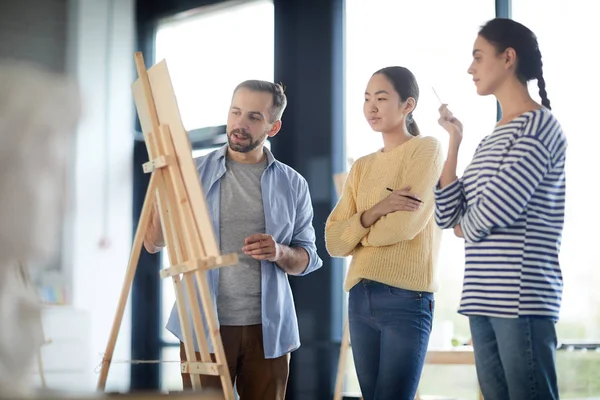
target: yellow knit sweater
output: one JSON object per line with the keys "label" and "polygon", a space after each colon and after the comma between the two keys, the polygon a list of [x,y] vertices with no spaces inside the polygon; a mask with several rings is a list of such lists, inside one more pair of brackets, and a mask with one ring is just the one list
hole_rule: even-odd
{"label": "yellow knit sweater", "polygon": [[[441,232],[434,222],[434,187],[439,179],[443,165],[443,157],[439,141],[432,137],[417,136],[388,152],[379,151],[358,159],[352,166],[343,188],[342,195],[327,221],[325,231],[326,246],[330,255],[336,257],[353,256],[344,287],[347,292],[363,278],[409,290],[435,292],[437,288],[434,269],[440,242]],[[417,211],[398,211],[382,217],[369,228],[364,228],[361,222],[361,215],[390,194],[385,188],[399,189],[411,185],[411,192],[419,196],[423,203]]]}

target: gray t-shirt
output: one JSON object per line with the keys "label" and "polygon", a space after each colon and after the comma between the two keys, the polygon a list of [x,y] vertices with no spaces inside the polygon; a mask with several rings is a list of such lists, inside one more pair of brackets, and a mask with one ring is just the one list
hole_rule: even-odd
{"label": "gray t-shirt", "polygon": [[222,267],[219,270],[219,286],[217,302],[217,309],[220,325],[226,325],[243,326],[261,324],[261,277],[260,262],[240,252],[246,237],[258,233],[265,233],[265,221],[261,188],[261,177],[267,165],[267,160],[257,164],[241,164],[227,158],[226,165],[226,172],[220,183],[220,254],[239,253],[239,265]]}

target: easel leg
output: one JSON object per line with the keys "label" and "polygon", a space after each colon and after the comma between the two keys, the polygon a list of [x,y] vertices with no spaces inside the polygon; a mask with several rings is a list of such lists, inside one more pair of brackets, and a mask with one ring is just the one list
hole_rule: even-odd
{"label": "easel leg", "polygon": [[222,339],[220,334],[219,327],[214,310],[212,307],[212,302],[209,293],[210,293],[206,275],[207,274],[196,271],[195,274],[204,311],[215,355],[216,361],[223,366],[221,370],[221,379],[225,400],[233,400],[235,399],[229,371],[227,367],[225,367],[227,364]]}
{"label": "easel leg", "polygon": [[[180,240],[178,244],[183,257],[179,257],[179,261],[190,258],[195,259],[200,258],[201,239],[193,223],[193,216],[190,204],[186,201],[187,197],[183,180],[179,168],[169,168],[167,173],[163,175],[170,195],[168,199],[171,205],[179,204],[179,207],[170,207],[179,210],[179,215],[176,211],[171,215],[172,221],[177,221],[174,225],[178,227],[177,236]],[[211,362],[211,359],[206,338],[204,334],[205,330],[202,320],[199,302],[197,300],[193,274],[183,274],[183,279],[175,284],[176,289],[183,283],[183,288],[188,297],[194,331],[196,335],[199,351],[203,362]],[[156,148],[163,154],[174,156],[175,151],[170,130],[168,125],[162,125],[156,140]],[[186,348],[192,345],[184,342]],[[172,162],[178,166],[177,159]],[[188,249],[189,254],[183,252]]]}
{"label": "easel leg", "polygon": [[346,365],[347,355],[350,345],[349,330],[349,325],[347,317],[346,319],[342,340],[340,348],[340,355],[339,359],[338,368],[335,387],[334,400],[342,400],[342,392],[344,376],[345,369]]}
{"label": "easel leg", "polygon": [[137,268],[146,230],[150,221],[151,210],[155,199],[156,179],[154,174],[152,174],[142,209],[135,236],[128,266],[121,292],[116,313],[111,330],[106,350],[102,361],[102,365],[97,386],[97,390],[104,391],[106,384],[109,369],[115,347],[118,334],[131,288]]}
{"label": "easel leg", "polygon": [[[138,52],[135,57],[139,80],[134,83],[133,92],[150,157],[153,161],[161,157],[159,168],[166,167],[165,173],[158,175],[157,183],[160,200],[158,202],[164,234],[172,268],[195,260],[202,263],[220,255],[203,194],[191,155],[188,138],[181,123],[166,64],[162,62],[153,67],[153,78],[151,86],[149,74],[145,67],[142,55]],[[172,275],[175,290],[177,308],[180,319],[188,363],[182,365],[182,372],[190,371],[198,382],[194,388],[200,387],[200,375],[220,375],[226,400],[234,400],[233,388],[219,331],[219,327],[209,290],[204,264],[199,264],[198,267],[183,273]],[[202,306],[206,314],[207,325],[211,340],[214,345],[218,366],[213,362],[196,362],[193,339],[188,312],[189,307],[202,359],[210,358],[201,317],[194,286],[192,277],[196,277]],[[168,125],[176,128],[175,136],[170,134]],[[185,300],[186,295],[192,305],[187,308]],[[159,112],[164,125],[159,127]],[[155,103],[154,90],[159,101]],[[178,164],[183,159],[183,165]],[[158,136],[153,137],[152,132]]]}
{"label": "easel leg", "polygon": [[[187,362],[193,362],[197,361],[195,349],[193,343],[193,333],[190,319],[186,309],[186,304],[185,293],[181,284],[181,276],[178,275],[173,277],[173,281],[176,297],[176,305],[178,312],[186,357]],[[193,390],[197,390],[201,389],[201,382],[199,374],[191,373],[190,378]],[[196,333],[196,335],[201,335],[201,333]]]}
{"label": "easel leg", "polygon": [[42,358],[42,353],[41,348],[40,348],[37,353],[37,361],[40,378],[41,387],[46,390],[47,386],[45,376],[44,368]]}
{"label": "easel leg", "polygon": [[[178,166],[176,158],[173,158],[171,168],[159,171],[158,190],[159,211],[170,261],[172,265],[176,265],[189,258],[190,241],[188,237],[183,234],[182,223],[188,223],[190,216],[180,214],[182,205],[177,200],[177,192],[173,177],[177,175],[176,170]],[[197,362],[193,341],[193,331],[187,311],[185,295],[187,291],[192,310],[199,308],[193,293],[193,286],[188,286],[191,277],[183,273],[183,278],[179,275],[173,277],[173,285],[176,298],[176,302],[187,362]],[[154,143],[154,147],[161,154],[165,154],[164,133],[161,129],[158,135],[148,134],[148,139]],[[189,374],[193,390],[201,390],[200,374]],[[196,316],[192,313],[192,321],[196,326]],[[169,155],[174,155],[174,152],[168,152]],[[202,334],[196,335],[203,338]]]}

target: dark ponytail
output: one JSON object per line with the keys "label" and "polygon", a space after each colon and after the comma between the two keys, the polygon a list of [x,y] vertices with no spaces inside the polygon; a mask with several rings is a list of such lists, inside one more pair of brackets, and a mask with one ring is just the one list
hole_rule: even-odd
{"label": "dark ponytail", "polygon": [[[401,101],[404,102],[411,97],[415,100],[415,109],[419,98],[419,88],[414,74],[406,68],[398,66],[394,66],[381,69],[372,75],[380,74],[384,75],[392,84],[394,88],[399,95]],[[407,115],[406,120],[407,130],[412,136],[416,136],[420,135],[420,131],[415,121],[413,120],[412,112]]]}
{"label": "dark ponytail", "polygon": [[417,124],[414,119],[411,112],[407,118],[407,129],[409,133],[413,136],[418,136],[420,135],[420,131]]}
{"label": "dark ponytail", "polygon": [[530,29],[519,23],[511,19],[501,18],[496,18],[487,22],[480,30],[479,35],[495,46],[497,53],[503,52],[508,48],[513,48],[517,55],[517,63],[516,74],[518,79],[524,84],[531,80],[536,79],[538,83],[539,93],[543,106],[550,109],[550,102],[547,96],[545,79],[543,78],[542,63],[542,56],[538,44],[537,37]]}

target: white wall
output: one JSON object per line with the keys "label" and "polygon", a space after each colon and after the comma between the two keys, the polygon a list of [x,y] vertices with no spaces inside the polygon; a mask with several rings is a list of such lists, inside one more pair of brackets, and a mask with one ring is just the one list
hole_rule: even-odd
{"label": "white wall", "polygon": [[[89,312],[91,324],[89,379],[89,390],[95,390],[102,354],[105,350],[124,278],[132,241],[132,164],[134,111],[130,87],[135,78],[133,59],[135,37],[134,20],[134,0],[69,0],[67,63],[67,71],[77,77],[81,87],[84,104],[84,116],[81,122],[74,147],[74,162],[71,187],[72,205],[67,221],[67,237],[64,250],[66,268],[71,274],[73,307]],[[107,391],[127,391],[129,386],[129,364],[117,361],[130,359],[130,308],[129,303],[121,327],[107,383]],[[103,248],[99,242],[107,238],[109,245]]]}

